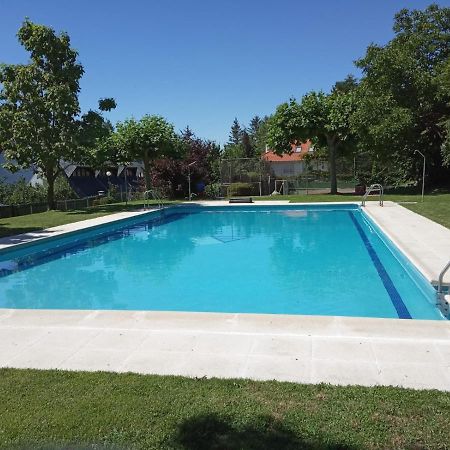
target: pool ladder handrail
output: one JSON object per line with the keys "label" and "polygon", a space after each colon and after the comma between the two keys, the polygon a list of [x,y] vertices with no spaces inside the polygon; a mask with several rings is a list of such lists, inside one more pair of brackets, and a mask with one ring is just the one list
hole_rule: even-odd
{"label": "pool ladder handrail", "polygon": [[157,191],[153,189],[151,189],[144,192],[144,209],[148,209],[150,206],[149,200],[152,198],[157,201],[158,207],[160,209],[162,209],[164,205],[163,200]]}
{"label": "pool ladder handrail", "polygon": [[[448,316],[450,319],[450,307],[449,302],[445,298],[446,294],[443,289],[444,280],[443,280],[446,273],[450,268],[450,259],[440,273],[438,279],[437,295],[438,305],[445,316]],[[450,295],[450,290],[449,293]]]}
{"label": "pool ladder handrail", "polygon": [[374,191],[379,191],[379,205],[382,206],[384,205],[384,189],[382,185],[378,183],[377,183],[370,185],[368,189],[366,191],[362,199],[361,206],[364,207],[368,196]]}

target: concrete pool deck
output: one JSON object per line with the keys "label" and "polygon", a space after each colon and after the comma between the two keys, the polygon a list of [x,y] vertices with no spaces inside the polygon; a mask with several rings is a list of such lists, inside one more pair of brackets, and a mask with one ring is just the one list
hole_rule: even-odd
{"label": "concrete pool deck", "polygon": [[324,382],[339,385],[390,385],[421,389],[436,389],[450,391],[450,329],[447,322],[312,316],[160,312],[45,310],[0,310],[0,367],[97,371],[96,370],[196,377],[245,378],[312,383]]}
{"label": "concrete pool deck", "polygon": [[[328,382],[333,384],[390,385],[424,389],[450,390],[450,322],[411,320],[338,317],[138,311],[105,311],[0,309],[0,367],[52,369],[128,371],[144,373],[233,378],[272,379],[308,383]],[[374,203],[369,203],[365,211],[432,282],[442,268],[439,261],[434,261],[434,255],[450,256],[450,230],[388,201],[383,209]],[[139,215],[147,212],[126,212],[0,240],[0,248],[74,231]],[[256,202],[261,206],[286,202]],[[207,202],[214,205],[229,204],[225,202]]]}

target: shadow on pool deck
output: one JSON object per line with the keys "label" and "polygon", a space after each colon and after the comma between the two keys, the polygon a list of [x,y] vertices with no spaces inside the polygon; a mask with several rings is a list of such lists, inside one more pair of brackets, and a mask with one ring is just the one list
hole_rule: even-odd
{"label": "shadow on pool deck", "polygon": [[11,234],[2,235],[3,230],[1,228],[2,224],[0,222],[0,245],[22,244],[23,243],[30,242],[40,237],[47,237],[52,235],[53,231],[44,230],[41,228],[26,227],[13,229],[9,228],[7,232]]}
{"label": "shadow on pool deck", "polygon": [[237,428],[229,419],[213,414],[193,417],[180,424],[178,432],[173,441],[171,448],[179,448],[187,450],[202,450],[219,449],[236,450],[240,449],[253,450],[302,449],[311,450],[315,449],[330,450],[356,450],[356,447],[344,444],[319,442],[315,440],[303,439],[297,436],[279,421],[269,416],[256,416],[253,426],[249,425]]}

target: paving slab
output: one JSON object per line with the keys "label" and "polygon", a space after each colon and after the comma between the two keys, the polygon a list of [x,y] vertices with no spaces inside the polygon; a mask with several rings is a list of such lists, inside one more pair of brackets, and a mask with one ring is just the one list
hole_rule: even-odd
{"label": "paving slab", "polygon": [[395,385],[420,389],[432,388],[450,391],[450,324],[446,321],[431,321],[310,316],[171,312],[103,311],[28,310],[5,310],[6,314],[0,324],[0,367],[5,367],[126,372],[201,377],[245,378],[313,383],[325,382],[340,385]]}

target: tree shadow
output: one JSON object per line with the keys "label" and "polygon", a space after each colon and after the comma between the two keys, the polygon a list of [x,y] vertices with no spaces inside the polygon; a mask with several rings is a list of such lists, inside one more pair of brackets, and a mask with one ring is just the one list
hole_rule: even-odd
{"label": "tree shadow", "polygon": [[217,449],[238,450],[273,450],[280,449],[287,450],[291,449],[322,450],[356,450],[356,447],[338,443],[320,442],[316,440],[305,439],[295,434],[279,421],[269,416],[256,416],[253,425],[247,424],[239,427],[232,423],[231,419],[212,414],[210,415],[202,415],[187,419],[179,425],[178,432],[174,437],[172,444],[173,448],[178,448],[188,450],[213,450]]}
{"label": "tree shadow", "polygon": [[15,244],[27,242],[35,239],[41,235],[45,236],[49,236],[52,232],[46,231],[41,228],[43,227],[19,227],[11,228],[7,226],[7,224],[0,222],[0,238],[3,238],[3,244]]}
{"label": "tree shadow", "polygon": [[0,223],[0,238],[2,237],[6,237],[21,234],[27,233],[40,230],[40,228],[38,227],[23,227],[9,228],[7,224],[3,223]]}

